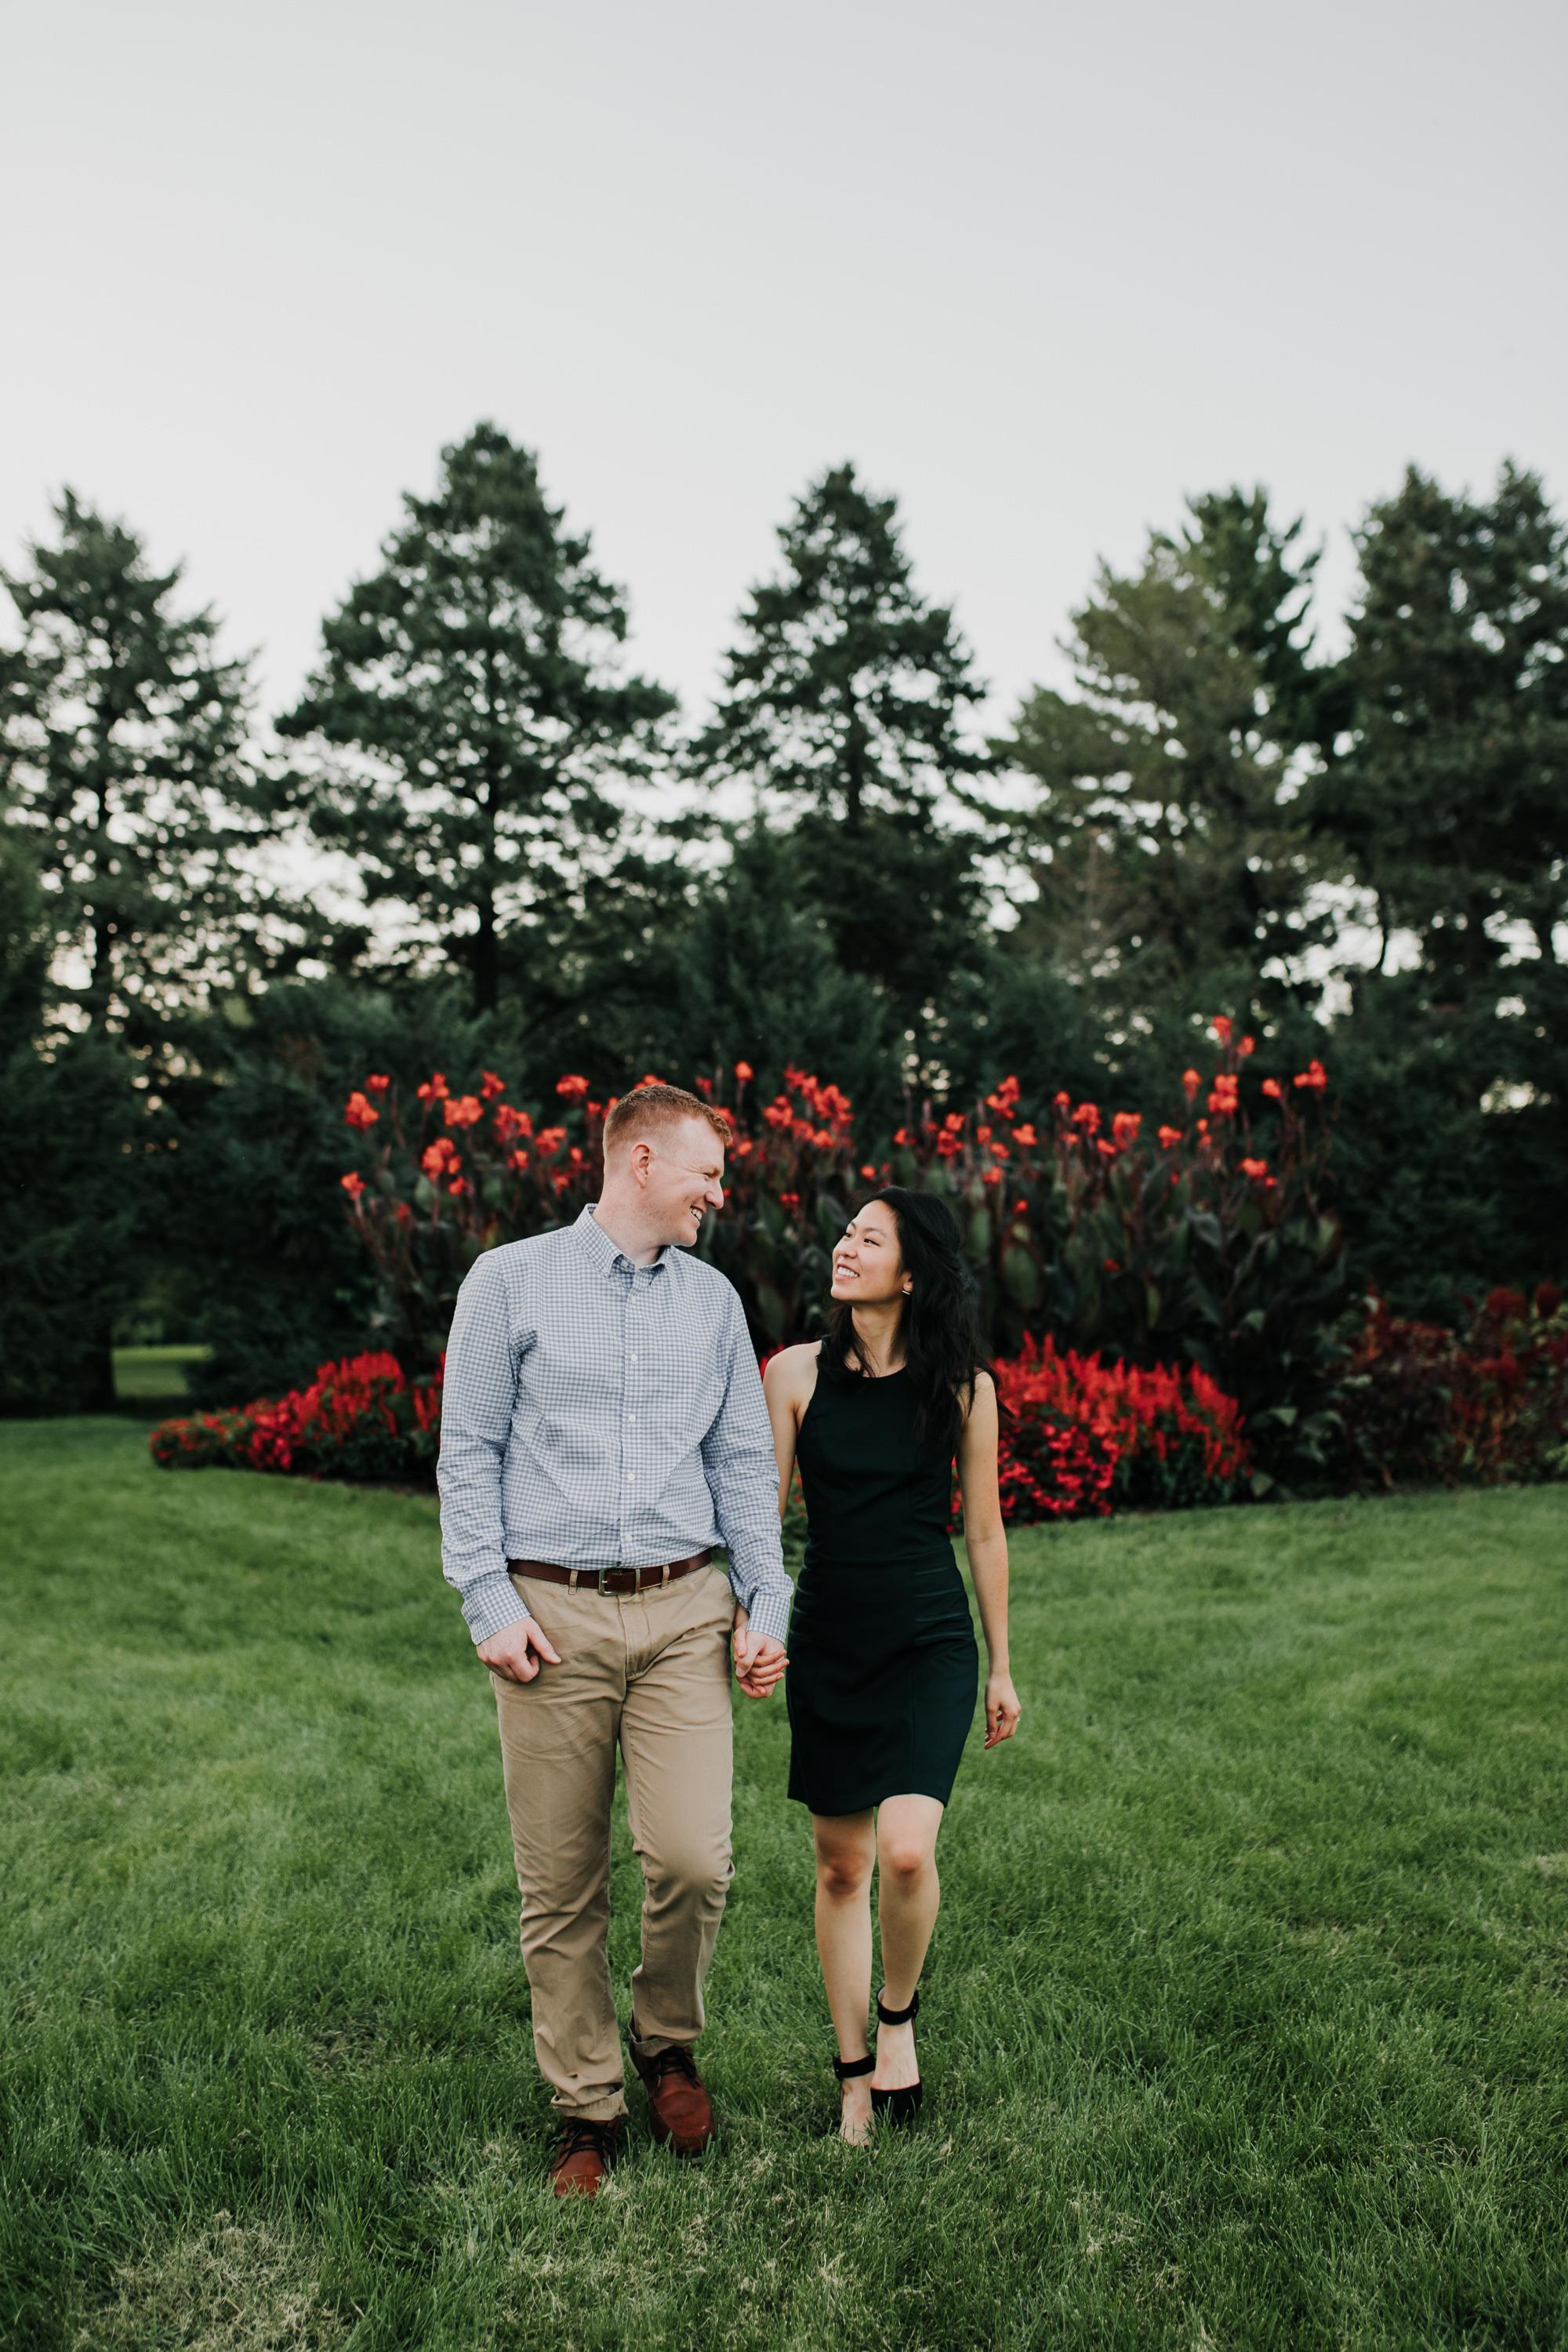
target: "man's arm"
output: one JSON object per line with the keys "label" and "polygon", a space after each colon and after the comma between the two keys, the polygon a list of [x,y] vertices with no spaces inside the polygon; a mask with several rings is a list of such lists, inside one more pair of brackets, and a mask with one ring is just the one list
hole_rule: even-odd
{"label": "man's arm", "polygon": [[[511,1331],[502,1269],[493,1258],[480,1256],[459,1290],[447,1352],[439,1462],[443,1573],[461,1596],[463,1613],[475,1643],[483,1649],[509,1631],[532,1625],[507,1573],[502,1497],[502,1475],[516,1394],[519,1360]],[[488,1661],[505,1673],[509,1665],[499,1656]],[[512,1679],[530,1678],[512,1668]]]}
{"label": "man's arm", "polygon": [[701,1446],[703,1465],[720,1529],[731,1556],[731,1580],[741,1607],[736,1636],[736,1665],[742,1685],[753,1696],[764,1695],[781,1675],[794,1590],[783,1562],[778,1508],[778,1475],[763,1385],[738,1300],[731,1295],[727,1322],[720,1340],[721,1369],[725,1378],[725,1397]]}

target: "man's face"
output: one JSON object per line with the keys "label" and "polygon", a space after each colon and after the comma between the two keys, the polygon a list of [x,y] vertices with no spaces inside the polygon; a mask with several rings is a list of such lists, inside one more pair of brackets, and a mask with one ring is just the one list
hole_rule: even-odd
{"label": "man's face", "polygon": [[696,1241],[708,1210],[722,1208],[723,1148],[717,1134],[705,1121],[690,1118],[661,1127],[634,1147],[634,1165],[647,1153],[644,1202],[650,1223],[656,1227],[660,1245],[689,1245]]}

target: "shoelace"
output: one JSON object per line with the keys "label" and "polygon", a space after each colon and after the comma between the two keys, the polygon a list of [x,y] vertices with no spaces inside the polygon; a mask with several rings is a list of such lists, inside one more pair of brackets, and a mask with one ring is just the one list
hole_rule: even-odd
{"label": "shoelace", "polygon": [[563,2160],[581,2152],[592,2152],[607,2163],[614,2153],[616,2134],[612,2127],[588,2119],[581,2119],[564,2127],[560,2157]]}
{"label": "shoelace", "polygon": [[660,2079],[673,2070],[695,2085],[700,2081],[693,2058],[688,2047],[673,2043],[651,2061],[656,2078]]}

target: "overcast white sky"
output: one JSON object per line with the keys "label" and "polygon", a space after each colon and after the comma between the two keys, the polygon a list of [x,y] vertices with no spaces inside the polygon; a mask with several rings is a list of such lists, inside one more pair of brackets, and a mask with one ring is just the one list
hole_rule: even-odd
{"label": "overcast white sky", "polygon": [[1342,594],[1351,574],[1344,529],[1415,460],[1450,484],[1486,487],[1510,454],[1568,492],[1568,310],[1563,283],[1568,11],[1560,0],[1189,0],[792,1],[631,0],[5,0],[0,11],[5,281],[0,310],[0,562],[12,566],[62,483],[128,519],[226,616],[231,646],[258,646],[273,708],[298,688],[323,612],[374,560],[405,488],[428,488],[440,446],[488,415],[540,452],[545,481],[632,597],[636,660],[700,707],[745,587],[773,564],[772,530],[808,477],[845,457],[900,499],[921,585],[955,604],[1005,716],[1033,678],[1060,674],[1053,646],[1100,554],[1127,564],[1192,490],[1257,478],[1333,541],[1327,577]]}

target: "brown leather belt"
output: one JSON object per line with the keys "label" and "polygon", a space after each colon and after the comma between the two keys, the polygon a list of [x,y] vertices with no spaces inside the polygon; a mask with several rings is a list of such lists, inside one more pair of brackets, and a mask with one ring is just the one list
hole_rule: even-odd
{"label": "brown leather belt", "polygon": [[571,1569],[558,1564],[510,1559],[507,1565],[512,1574],[569,1586],[573,1590],[587,1589],[619,1595],[661,1587],[709,1565],[713,1555],[710,1548],[674,1562],[640,1568]]}

